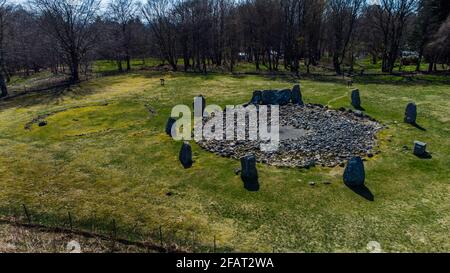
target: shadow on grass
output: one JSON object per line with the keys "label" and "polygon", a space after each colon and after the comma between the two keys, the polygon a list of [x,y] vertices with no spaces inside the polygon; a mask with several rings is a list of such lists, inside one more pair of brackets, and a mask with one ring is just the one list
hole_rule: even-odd
{"label": "shadow on grass", "polygon": [[412,126],[422,131],[427,131],[426,128],[423,127],[416,123],[411,123]]}
{"label": "shadow on grass", "polygon": [[417,155],[415,156],[421,159],[432,159],[432,155],[430,153],[426,152],[424,154],[420,155]]}
{"label": "shadow on grass", "polygon": [[354,106],[355,109],[361,111],[365,111],[365,108],[361,106],[356,107]]}
{"label": "shadow on grass", "polygon": [[365,186],[366,185],[358,186],[348,186],[347,184],[347,187],[357,194],[369,201],[374,201],[374,196],[370,190],[370,189]]}

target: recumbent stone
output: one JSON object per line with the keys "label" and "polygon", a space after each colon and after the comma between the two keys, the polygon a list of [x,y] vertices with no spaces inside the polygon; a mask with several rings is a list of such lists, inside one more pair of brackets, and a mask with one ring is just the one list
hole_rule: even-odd
{"label": "recumbent stone", "polygon": [[283,90],[266,90],[262,91],[262,104],[265,105],[286,105],[290,102],[291,96],[291,90],[287,89]]}
{"label": "recumbent stone", "polygon": [[257,90],[253,92],[253,94],[250,104],[258,105],[261,104],[262,100],[262,91],[258,90]]}

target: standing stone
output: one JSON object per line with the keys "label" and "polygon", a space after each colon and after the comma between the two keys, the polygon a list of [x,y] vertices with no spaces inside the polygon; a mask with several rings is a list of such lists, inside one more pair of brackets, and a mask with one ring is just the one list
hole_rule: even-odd
{"label": "standing stone", "polygon": [[242,158],[241,159],[241,177],[244,183],[244,186],[247,190],[252,191],[258,191],[259,189],[258,175],[256,167],[256,159],[254,155],[249,155]]}
{"label": "standing stone", "polygon": [[365,177],[364,165],[362,159],[358,156],[354,157],[348,161],[346,168],[343,175],[343,179],[345,184],[350,187],[355,187],[364,185]]}
{"label": "standing stone", "polygon": [[351,98],[351,104],[357,109],[361,108],[361,106],[360,93],[358,89],[356,89],[352,91]]}
{"label": "standing stone", "polygon": [[185,169],[192,167],[193,162],[192,157],[192,150],[190,145],[188,142],[184,142],[181,147],[181,149],[179,155],[179,159],[181,163]]}
{"label": "standing stone", "polygon": [[427,154],[426,150],[427,144],[423,142],[418,141],[414,141],[414,149],[413,151],[414,155],[421,157],[426,156]]}
{"label": "standing stone", "polygon": [[295,84],[292,90],[291,96],[291,100],[293,104],[304,105],[304,103],[302,99],[301,88],[300,90],[300,85],[297,84],[296,86]]}
{"label": "standing stone", "polygon": [[257,105],[261,104],[262,100],[262,91],[258,90],[257,90],[253,92],[253,94],[250,104]]}
{"label": "standing stone", "polygon": [[[202,112],[201,111],[202,116],[203,116],[205,109],[206,105],[206,101],[204,96],[203,95],[199,95],[194,98],[194,109],[195,111],[195,106],[196,104],[201,102],[201,110]],[[199,106],[200,108],[200,105],[198,105]]]}
{"label": "standing stone", "polygon": [[404,122],[411,124],[415,124],[416,123],[417,113],[417,108],[415,103],[409,103],[406,108],[405,113]]}
{"label": "standing stone", "polygon": [[173,137],[172,132],[172,128],[176,121],[176,119],[171,117],[170,116],[166,124],[165,130],[166,134],[167,134],[172,137]]}

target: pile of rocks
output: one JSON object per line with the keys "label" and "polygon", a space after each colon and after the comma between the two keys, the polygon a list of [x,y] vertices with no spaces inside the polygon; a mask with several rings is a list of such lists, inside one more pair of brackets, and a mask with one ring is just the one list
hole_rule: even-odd
{"label": "pile of rocks", "polygon": [[280,142],[279,149],[275,152],[265,152],[260,149],[261,141],[229,141],[225,140],[201,141],[198,144],[205,149],[221,156],[239,159],[249,154],[255,155],[257,161],[275,166],[298,167],[308,167],[319,165],[332,167],[338,165],[342,165],[354,156],[372,156],[372,150],[375,145],[375,134],[383,127],[378,122],[362,113],[356,113],[351,110],[330,110],[326,106],[309,104],[304,105],[290,103],[280,106]]}

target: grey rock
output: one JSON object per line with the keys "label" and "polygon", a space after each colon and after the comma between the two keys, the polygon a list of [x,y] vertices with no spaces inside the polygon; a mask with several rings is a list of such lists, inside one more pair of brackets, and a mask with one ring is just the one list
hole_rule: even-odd
{"label": "grey rock", "polygon": [[187,168],[185,169],[192,167],[193,162],[192,157],[192,150],[190,145],[188,142],[184,142],[181,147],[179,155],[179,159],[184,168]]}
{"label": "grey rock", "polygon": [[361,106],[360,93],[358,89],[356,89],[352,91],[351,96],[351,104],[357,109],[361,108]]}
{"label": "grey rock", "polygon": [[415,124],[416,123],[417,113],[417,107],[415,103],[409,103],[406,108],[405,113],[404,122],[411,124]]}
{"label": "grey rock", "polygon": [[359,157],[354,157],[348,161],[346,168],[343,175],[343,179],[345,184],[350,187],[355,187],[364,185],[365,179],[365,174],[364,165],[362,159],[358,156]]}
{"label": "grey rock", "polygon": [[354,112],[355,116],[359,117],[363,117],[364,116],[363,112],[359,110],[355,110]]}
{"label": "grey rock", "polygon": [[294,86],[291,93],[291,100],[293,104],[304,105],[304,103],[302,99],[301,89],[299,84],[295,85]]}
{"label": "grey rock", "polygon": [[426,156],[427,154],[426,150],[427,144],[423,142],[418,141],[414,141],[414,149],[413,151],[414,155],[421,157]]}
{"label": "grey rock", "polygon": [[248,155],[241,158],[241,177],[244,183],[244,187],[248,190],[251,191],[258,191],[259,189],[258,174],[256,166],[256,159],[254,155]]}

